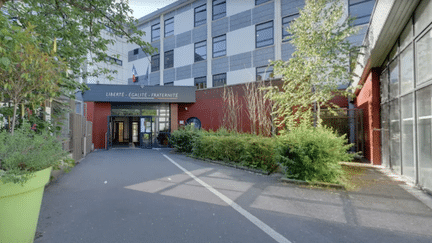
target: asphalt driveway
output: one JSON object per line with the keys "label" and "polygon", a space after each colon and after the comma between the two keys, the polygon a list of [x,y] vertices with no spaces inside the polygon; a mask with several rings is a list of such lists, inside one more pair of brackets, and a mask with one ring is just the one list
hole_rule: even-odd
{"label": "asphalt driveway", "polygon": [[69,173],[62,176],[45,190],[35,242],[257,242],[432,242],[432,210],[399,186],[373,171],[368,174],[371,180],[378,182],[354,192],[305,188],[279,182],[277,176],[264,176],[232,168],[200,161],[178,154],[172,154],[169,150],[113,149],[108,151],[97,151],[90,154]]}

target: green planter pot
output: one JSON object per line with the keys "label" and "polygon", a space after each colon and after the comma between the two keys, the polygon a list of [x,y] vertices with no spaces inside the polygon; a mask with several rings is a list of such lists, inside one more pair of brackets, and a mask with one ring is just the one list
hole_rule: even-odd
{"label": "green planter pot", "polygon": [[25,242],[33,242],[36,230],[43,194],[45,185],[48,183],[52,167],[36,172],[34,177],[27,181],[24,185],[11,183],[4,183],[0,181],[0,243]]}

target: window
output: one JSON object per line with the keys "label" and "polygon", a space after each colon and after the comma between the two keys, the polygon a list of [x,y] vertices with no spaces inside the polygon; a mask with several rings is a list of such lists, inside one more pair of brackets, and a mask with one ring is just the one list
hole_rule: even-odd
{"label": "window", "polygon": [[194,79],[194,83],[197,89],[203,89],[207,88],[206,76],[205,78],[205,76],[203,77],[198,77]]}
{"label": "window", "polygon": [[213,0],[213,12],[212,10],[213,16],[213,20],[216,20],[222,18],[226,16],[226,1],[224,0]]}
{"label": "window", "polygon": [[213,87],[217,87],[226,85],[226,73],[222,73],[222,74],[213,75]]}
{"label": "window", "polygon": [[207,50],[206,41],[200,41],[202,42],[195,43],[195,47],[194,60],[196,62],[204,60],[206,60],[206,52]]}
{"label": "window", "polygon": [[120,66],[122,66],[122,60],[112,57],[108,56],[104,59],[108,62],[112,62],[110,63],[116,64]]}
{"label": "window", "polygon": [[165,37],[167,37],[173,35],[174,35],[174,17],[171,18],[166,20],[165,21],[165,30],[164,28],[165,33]]}
{"label": "window", "polygon": [[291,33],[290,35],[287,31],[287,27],[288,28],[291,22],[299,16],[299,14],[295,14],[283,18],[282,21],[283,28],[282,29],[282,33],[283,41],[289,41],[290,39]]}
{"label": "window", "polygon": [[160,39],[160,23],[159,23],[157,24],[156,24],[151,27],[151,32],[152,30],[151,35],[152,33],[151,40],[152,42]]}
{"label": "window", "polygon": [[213,58],[218,57],[226,55],[226,35],[221,35],[223,36],[214,37],[213,40]]}
{"label": "window", "polygon": [[265,23],[257,25],[256,26],[256,48],[263,47],[271,45],[273,45],[273,21],[270,21]]}
{"label": "window", "polygon": [[160,67],[159,68],[160,62],[160,54],[156,54],[151,57],[151,72],[159,71]]}
{"label": "window", "polygon": [[264,66],[262,67],[257,67],[256,70],[256,81],[266,80],[270,80],[268,79],[273,78],[273,66]]}
{"label": "window", "polygon": [[206,6],[205,4],[201,6],[200,6],[196,8],[195,7],[194,24],[195,22],[194,26],[196,27],[201,25],[206,24],[206,20],[207,14],[206,10]]}
{"label": "window", "polygon": [[140,54],[139,53],[139,48],[137,48],[133,50],[133,54],[136,55]]}
{"label": "window", "polygon": [[174,58],[174,54],[173,50],[171,50],[166,52],[165,51],[164,60],[165,58],[164,63],[164,67],[165,69],[173,67]]}
{"label": "window", "polygon": [[365,0],[361,1],[357,0],[350,0],[349,11],[351,16],[356,18],[355,19],[353,24],[356,25],[360,25],[369,23],[370,18],[375,2],[375,0]]}
{"label": "window", "polygon": [[255,0],[255,5],[259,5],[265,3],[265,2],[269,2],[271,0]]}

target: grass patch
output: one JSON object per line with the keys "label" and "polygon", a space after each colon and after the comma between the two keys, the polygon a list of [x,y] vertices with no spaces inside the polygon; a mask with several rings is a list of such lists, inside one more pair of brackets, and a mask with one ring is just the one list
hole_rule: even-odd
{"label": "grass patch", "polygon": [[370,184],[371,183],[367,180],[363,179],[362,178],[365,172],[369,169],[368,167],[352,165],[342,164],[342,169],[344,173],[344,176],[343,183],[345,187],[348,191],[357,191],[366,186]]}

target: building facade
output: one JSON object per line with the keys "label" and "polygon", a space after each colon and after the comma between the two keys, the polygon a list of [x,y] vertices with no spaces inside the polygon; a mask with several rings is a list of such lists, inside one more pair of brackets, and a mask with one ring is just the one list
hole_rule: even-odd
{"label": "building facade", "polygon": [[[110,66],[117,70],[113,82],[103,76],[96,78],[89,78],[85,81],[93,89],[83,96],[88,108],[88,119],[94,123],[93,141],[96,148],[105,148],[114,143],[143,145],[144,138],[135,131],[147,130],[146,119],[151,119],[152,146],[163,145],[157,138],[163,133],[172,131],[192,120],[206,128],[216,129],[221,126],[222,87],[230,86],[239,91],[242,84],[262,80],[274,79],[272,68],[269,64],[269,60],[288,60],[294,51],[293,46],[285,39],[289,36],[286,30],[292,20],[299,16],[299,11],[305,4],[304,0],[180,0],[139,19],[137,27],[147,34],[142,38],[158,49],[157,53],[148,55],[136,45],[127,43],[120,37],[116,37],[116,44],[110,47],[107,53],[111,62]],[[375,3],[375,0],[344,0],[346,15],[356,16],[355,26],[359,29],[358,33],[349,39],[355,44],[361,44]],[[130,95],[133,88],[139,93],[151,94],[157,88],[159,93],[167,93],[162,90],[174,87],[199,89],[191,100],[182,100],[144,99],[135,99]],[[127,99],[122,100],[116,97],[102,98],[95,100],[91,95],[94,90],[111,90],[113,85],[119,94],[126,95]],[[349,108],[347,100],[342,100],[343,107]],[[249,126],[244,118],[244,132]],[[167,114],[161,117],[160,112]]]}
{"label": "building facade", "polygon": [[363,84],[363,88],[356,91],[357,97],[354,104],[365,111],[367,146],[369,150],[367,157],[372,163],[385,165],[412,182],[427,190],[432,191],[432,71],[430,67],[432,63],[432,1],[428,0],[399,1],[393,0],[384,1],[379,0],[376,4],[371,22],[363,42],[365,55],[358,58],[359,64],[355,72],[360,77],[355,80],[354,85]]}

